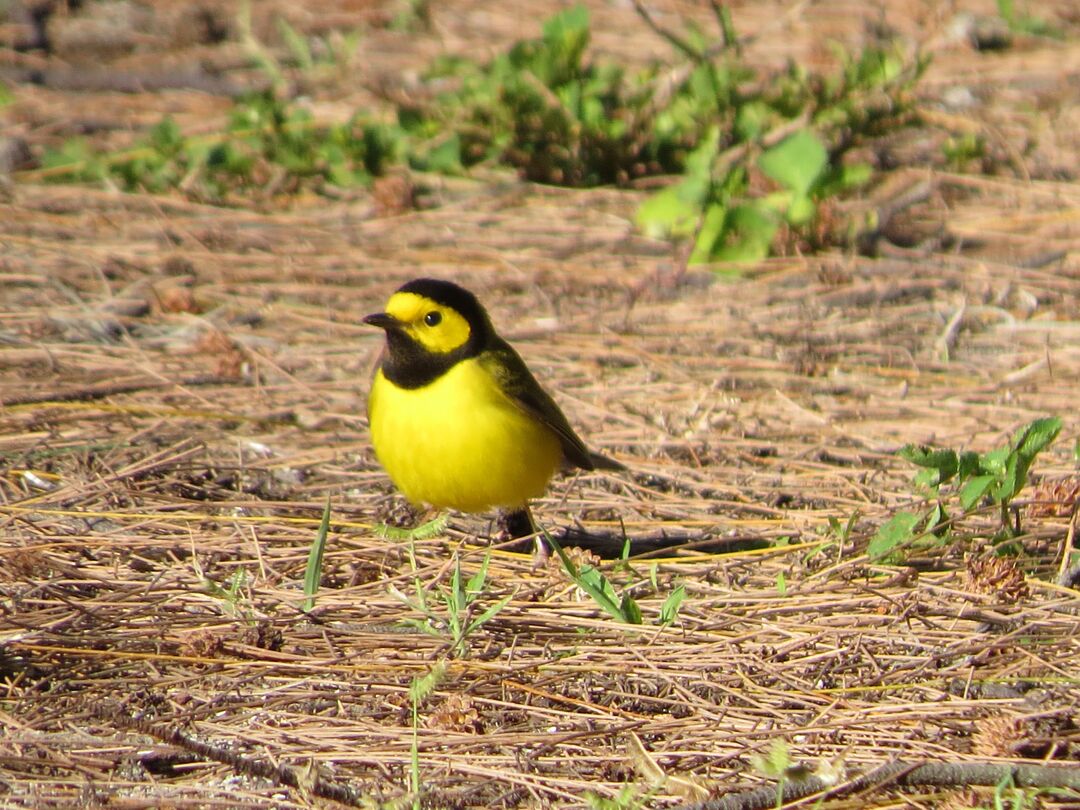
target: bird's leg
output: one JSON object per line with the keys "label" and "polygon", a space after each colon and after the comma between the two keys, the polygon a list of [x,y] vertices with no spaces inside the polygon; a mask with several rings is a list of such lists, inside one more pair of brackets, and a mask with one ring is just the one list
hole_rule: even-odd
{"label": "bird's leg", "polygon": [[536,534],[537,528],[527,505],[517,509],[499,512],[498,520],[500,532],[508,535],[510,539],[516,539],[528,537]]}
{"label": "bird's leg", "polygon": [[543,567],[547,562],[549,550],[543,539],[543,533],[534,521],[527,503],[522,508],[499,512],[499,525],[501,534],[509,535],[511,539],[526,538],[534,535],[534,568]]}

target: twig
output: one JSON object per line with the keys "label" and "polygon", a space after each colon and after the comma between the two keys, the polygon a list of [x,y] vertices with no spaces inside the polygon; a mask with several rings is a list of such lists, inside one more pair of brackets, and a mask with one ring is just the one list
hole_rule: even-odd
{"label": "twig", "polygon": [[[908,763],[894,760],[842,785],[833,788],[818,776],[785,782],[781,797],[784,803],[822,792],[833,798],[839,796],[892,785],[901,786],[993,786],[1009,779],[1018,787],[1045,787],[1080,788],[1080,767],[1040,765],[1013,765],[990,763]],[[680,805],[675,810],[764,810],[777,804],[778,795],[776,786],[768,786],[711,800]]]}
{"label": "twig", "polygon": [[313,769],[307,772],[244,755],[223,747],[195,739],[175,726],[154,722],[142,716],[128,717],[112,705],[98,710],[97,715],[102,719],[129,730],[133,730],[183,749],[200,757],[226,765],[239,773],[252,777],[268,779],[277,784],[294,788],[306,793],[352,806],[363,806],[360,794],[346,786],[331,782],[322,777]]}
{"label": "twig", "polygon": [[56,402],[86,401],[100,399],[111,396],[145,390],[174,386],[186,387],[208,385],[235,385],[236,380],[218,375],[200,375],[177,381],[140,379],[117,382],[112,381],[65,390],[45,391],[11,397],[0,402],[0,407]]}
{"label": "twig", "polygon": [[1080,519],[1080,499],[1074,502],[1068,530],[1063,542],[1062,555],[1056,584],[1066,587],[1073,587],[1080,576],[1080,562],[1070,567],[1069,563],[1075,543],[1076,530],[1078,519]]}
{"label": "twig", "polygon": [[633,0],[634,7],[638,14],[649,28],[695,62],[700,62],[707,58],[705,54],[694,46],[686,39],[660,25],[652,16],[641,0]]}

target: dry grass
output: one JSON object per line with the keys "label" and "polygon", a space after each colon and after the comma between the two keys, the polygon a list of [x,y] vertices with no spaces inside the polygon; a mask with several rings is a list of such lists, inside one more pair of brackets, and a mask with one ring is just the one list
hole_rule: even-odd
{"label": "dry grass", "polygon": [[[4,807],[310,807],[315,776],[377,802],[405,796],[413,741],[409,684],[446,657],[447,639],[410,632],[401,622],[420,615],[391,591],[446,587],[455,555],[471,573],[488,552],[489,518],[454,516],[447,535],[415,543],[415,568],[403,544],[378,539],[373,528],[397,502],[371,454],[362,406],[379,338],[357,322],[402,281],[420,274],[449,276],[476,290],[591,444],[625,461],[631,473],[561,479],[535,510],[541,522],[647,536],[678,529],[715,541],[707,550],[677,549],[606,571],[639,598],[648,623],[677,583],[689,593],[674,627],[623,628],[580,595],[558,567],[495,548],[481,606],[511,596],[421,705],[416,747],[430,807],[582,806],[586,791],[613,797],[627,780],[649,790],[626,746],[633,731],[665,770],[722,793],[763,784],[750,759],[784,739],[799,762],[842,761],[852,775],[890,760],[1076,760],[1080,746],[1080,593],[1052,584],[1073,536],[1077,381],[1080,377],[1080,194],[1070,181],[903,170],[890,176],[893,190],[925,184],[904,225],[935,237],[910,249],[884,243],[879,259],[837,256],[772,260],[733,282],[681,271],[667,249],[633,233],[634,191],[566,192],[498,181],[432,181],[432,209],[376,219],[368,198],[262,214],[76,188],[18,185],[0,208],[0,523],[0,774]],[[1023,587],[986,594],[974,538],[993,526],[994,514],[965,517],[954,546],[896,568],[872,565],[862,552],[874,529],[913,498],[909,469],[892,454],[906,441],[988,450],[1029,419],[1051,413],[1066,420],[1061,439],[1038,460],[1033,490],[1058,504],[1024,505]],[[303,568],[327,493],[334,499],[331,537],[315,613],[301,613]],[[1075,97],[1062,96],[1060,117],[1025,166],[1076,166]],[[1077,59],[1076,44],[1031,45],[1032,80],[1052,84],[1052,65]],[[942,806],[949,792],[877,792],[856,806]],[[985,115],[1038,132],[1007,95]],[[298,789],[252,774],[250,763],[295,769]],[[41,114],[41,93],[28,89],[17,114]],[[855,515],[852,535],[842,542],[827,526]],[[843,20],[841,4],[822,4],[813,20]],[[943,45],[941,63],[959,72],[963,54]],[[671,785],[655,794],[657,805],[679,801]],[[949,84],[937,66],[927,87]],[[206,582],[237,591],[226,599]]]}

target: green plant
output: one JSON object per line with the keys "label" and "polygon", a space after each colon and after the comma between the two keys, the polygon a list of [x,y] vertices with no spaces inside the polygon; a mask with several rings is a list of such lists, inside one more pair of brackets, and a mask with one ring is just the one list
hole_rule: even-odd
{"label": "green plant", "polygon": [[83,139],[72,139],[44,155],[42,177],[55,182],[113,182],[125,190],[157,193],[176,188],[197,199],[223,203],[254,193],[292,194],[309,187],[318,190],[328,185],[346,187],[363,185],[401,159],[403,147],[401,132],[392,126],[356,117],[342,124],[321,124],[301,105],[282,101],[271,94],[257,94],[241,100],[233,109],[227,131],[216,136],[193,138],[184,135],[172,118],[164,117],[139,143],[127,151],[105,154],[90,148]]}
{"label": "green plant", "polygon": [[1015,0],[997,0],[998,13],[1011,32],[1060,39],[1064,38],[1061,30],[1053,26],[1044,19],[1017,10]]}
{"label": "green plant", "polygon": [[[785,75],[764,83],[756,75],[758,91],[726,92],[701,144],[687,157],[681,180],[644,201],[637,214],[638,223],[649,236],[691,240],[689,263],[758,261],[781,247],[779,242],[795,240],[814,248],[822,238],[830,238],[828,223],[822,222],[822,205],[828,200],[865,185],[872,173],[868,164],[845,161],[845,154],[864,139],[902,124],[911,106],[906,96],[928,63],[922,59],[906,60],[894,45],[869,46],[856,57],[839,51],[841,70],[834,76],[812,75],[792,64]],[[725,85],[741,85],[747,69],[740,68],[733,48],[722,48],[712,75],[727,77]],[[693,51],[689,56],[703,60],[704,51]]]}
{"label": "green plant", "polygon": [[971,163],[984,160],[988,154],[985,139],[980,133],[972,133],[968,132],[958,137],[950,137],[943,146],[943,152],[947,166],[954,171],[966,170]]}
{"label": "green plant", "polygon": [[[548,533],[544,532],[545,539],[557,553],[568,575],[575,585],[590,596],[604,611],[614,618],[627,624],[640,625],[644,622],[640,607],[627,589],[620,597],[613,584],[600,570],[590,564],[579,566],[573,561],[557,541]],[[677,619],[679,608],[686,595],[685,587],[680,585],[667,596],[659,612],[658,623],[662,625],[670,624]]]}
{"label": "green plant", "polygon": [[751,763],[755,769],[765,777],[776,780],[776,807],[780,808],[783,804],[783,796],[786,783],[796,767],[790,757],[788,746],[783,739],[778,738],[773,740],[767,755],[755,754],[751,755]]}
{"label": "green plant", "polygon": [[1056,438],[1061,428],[1061,418],[1051,417],[1035,420],[1017,431],[1007,444],[983,454],[967,451],[959,453],[949,449],[937,449],[922,445],[906,445],[897,454],[922,469],[914,477],[915,488],[929,501],[929,506],[920,512],[900,511],[880,527],[870,542],[868,552],[871,558],[882,559],[894,556],[902,548],[921,543],[937,544],[947,539],[951,524],[942,487],[954,483],[952,491],[964,513],[969,513],[987,499],[999,507],[1000,527],[995,540],[1011,539],[1020,533],[1018,512],[1014,523],[1010,519],[1011,504],[1026,484],[1029,470],[1036,456]]}
{"label": "green plant", "polygon": [[418,731],[419,727],[419,705],[435,690],[445,677],[446,669],[446,661],[440,661],[426,675],[414,678],[410,684],[409,693],[411,706],[412,737],[410,763],[410,792],[414,810],[420,810],[422,785],[420,775]]}
{"label": "green plant", "polygon": [[235,570],[224,587],[205,575],[198,563],[197,559],[193,557],[193,564],[205,592],[221,602],[227,614],[239,617],[249,624],[255,625],[256,621],[250,593],[247,589],[248,577],[246,570],[241,567]]}
{"label": "green plant", "polygon": [[305,568],[304,583],[305,600],[302,608],[307,612],[313,609],[316,595],[321,581],[323,559],[329,530],[330,508],[330,498],[328,495],[321,519],[319,528],[313,541]]}
{"label": "green plant", "polygon": [[[226,131],[201,138],[187,137],[167,117],[130,151],[102,155],[80,141],[69,141],[47,155],[41,176],[57,180],[113,182],[127,190],[161,191],[176,188],[197,199],[225,204],[258,194],[278,196],[366,184],[394,164],[451,175],[483,162],[509,166],[533,181],[578,187],[627,183],[647,176],[680,174],[682,179],[647,200],[638,211],[637,222],[651,236],[691,240],[690,262],[753,260],[789,246],[812,248],[833,238],[826,202],[867,182],[871,167],[845,159],[853,145],[903,124],[910,108],[907,91],[921,75],[925,60],[907,58],[891,43],[872,44],[855,56],[838,50],[840,68],[832,75],[812,74],[794,65],[778,76],[761,76],[744,63],[730,14],[724,4],[714,4],[720,41],[714,42],[694,27],[680,33],[659,29],[641,6],[640,15],[675,47],[679,61],[632,72],[609,60],[589,59],[589,15],[584,6],[569,7],[546,20],[539,37],[520,40],[485,64],[461,56],[436,59],[424,76],[431,92],[393,101],[395,120],[382,120],[362,110],[345,122],[317,122],[303,103],[283,101],[284,72],[280,63],[250,32],[250,7],[241,9],[240,28],[251,59],[270,79],[272,91],[238,100]],[[313,48],[312,41],[282,22],[279,31],[291,59],[307,76],[328,58],[337,69],[348,60],[347,49]],[[427,4],[414,0],[408,8],[422,16]]]}
{"label": "green plant", "polygon": [[584,797],[586,805],[592,810],[638,810],[649,806],[649,802],[652,793],[644,794],[635,786],[631,784],[625,784],[615,796],[611,798],[601,796],[591,791],[586,791]]}
{"label": "green plant", "polygon": [[1012,774],[1007,774],[995,787],[993,797],[993,810],[1025,810],[1042,806],[1036,797],[1040,791],[1030,788],[1021,788],[1016,785]]}
{"label": "green plant", "polygon": [[[511,594],[490,605],[478,614],[477,609],[481,598],[484,594],[490,554],[485,554],[479,570],[465,581],[461,570],[460,559],[455,556],[449,587],[437,586],[432,590],[416,576],[414,580],[414,598],[409,598],[395,589],[391,591],[410,606],[422,614],[423,619],[406,619],[407,624],[427,634],[448,639],[449,655],[453,657],[464,655],[468,649],[468,639],[477,630],[497,615],[514,596]],[[416,567],[414,550],[410,544],[409,556],[414,572]]]}
{"label": "green plant", "polygon": [[590,36],[588,11],[581,5],[560,11],[544,23],[541,37],[522,40],[484,65],[463,57],[442,58],[433,64],[424,77],[432,84],[450,85],[430,103],[399,107],[399,120],[417,144],[409,162],[427,170],[454,171],[488,160],[517,168],[526,179],[565,186],[582,187],[624,182],[634,177],[678,168],[677,150],[690,146],[697,131],[673,126],[668,133],[650,132],[649,88],[645,83],[627,80],[623,67],[610,62],[592,63],[585,58]]}
{"label": "green plant", "polygon": [[402,528],[379,522],[375,527],[376,534],[383,539],[395,541],[420,541],[441,535],[446,529],[449,523],[448,516],[441,513],[431,520],[412,528]]}

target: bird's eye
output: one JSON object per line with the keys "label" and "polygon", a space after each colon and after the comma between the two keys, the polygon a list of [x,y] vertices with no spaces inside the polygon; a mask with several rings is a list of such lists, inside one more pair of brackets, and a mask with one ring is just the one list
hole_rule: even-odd
{"label": "bird's eye", "polygon": [[427,326],[433,327],[439,324],[442,319],[441,313],[437,311],[430,311],[424,317],[424,321]]}

